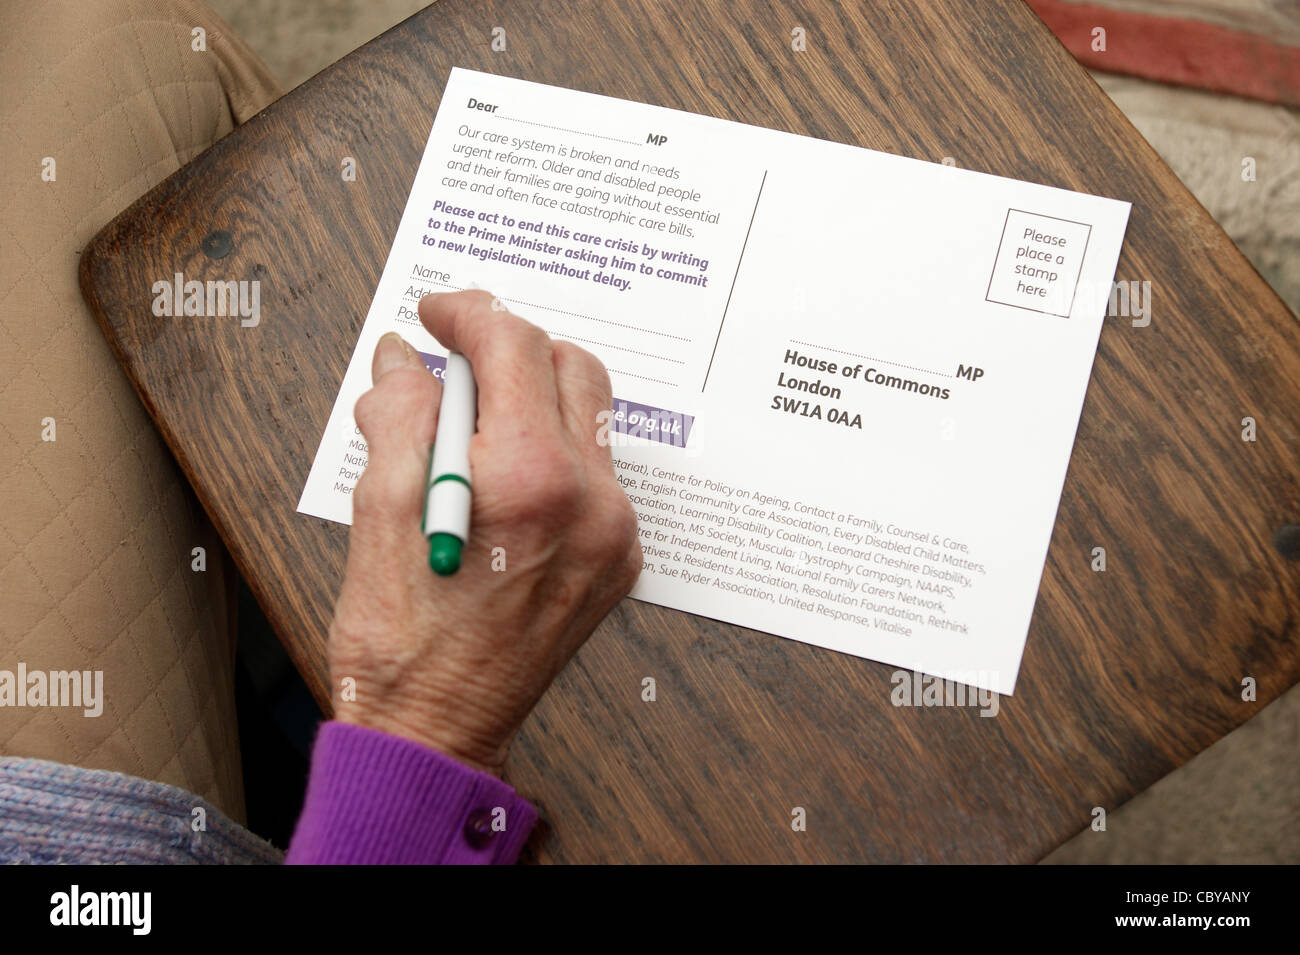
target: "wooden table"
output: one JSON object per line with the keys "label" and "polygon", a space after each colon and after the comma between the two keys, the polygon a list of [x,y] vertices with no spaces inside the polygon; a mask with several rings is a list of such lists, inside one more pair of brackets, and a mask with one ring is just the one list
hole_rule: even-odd
{"label": "wooden table", "polygon": [[[508,777],[544,814],[526,855],[542,861],[1033,861],[1090,823],[1093,806],[1112,809],[1238,725],[1300,678],[1296,640],[1300,579],[1295,532],[1279,529],[1300,522],[1300,334],[1294,317],[1130,124],[1020,0],[843,3],[705,2],[444,0],[377,39],[287,96],[147,195],[106,228],[82,257],[82,287],[108,338],[299,669],[320,701],[328,701],[324,642],[345,559],[348,528],[294,513],[306,476],[384,262],[450,67],[457,65],[703,113],[1007,176],[1130,200],[1134,208],[1116,278],[1152,282],[1153,320],[1147,328],[1113,317],[1104,329],[1016,692],[991,719],[970,708],[894,708],[889,667],[628,599],[611,614],[529,719],[513,751]],[[262,323],[153,317],[151,284],[179,271],[189,279],[260,279]],[[658,701],[641,702],[642,677],[657,678]],[[493,53],[491,29],[504,24],[509,49]],[[1089,568],[1095,546],[1108,550],[1106,573]],[[792,808],[807,810],[807,832],[791,831]],[[1243,677],[1258,682],[1255,702],[1240,699]],[[356,158],[356,182],[340,177],[344,156]],[[792,28],[806,30],[806,51],[791,50]],[[1242,441],[1244,417],[1257,421],[1257,441]]]}

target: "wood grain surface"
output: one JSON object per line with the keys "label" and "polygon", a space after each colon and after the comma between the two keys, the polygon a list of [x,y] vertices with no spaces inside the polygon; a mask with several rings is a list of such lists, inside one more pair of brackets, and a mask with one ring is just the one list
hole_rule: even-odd
{"label": "wood grain surface", "polygon": [[[135,385],[315,696],[327,701],[326,633],[345,558],[348,528],[296,514],[294,509],[384,262],[451,66],[456,65],[668,106],[909,156],[1132,201],[1134,207],[1116,278],[1152,282],[1152,323],[1143,329],[1111,317],[1104,328],[1016,691],[991,719],[970,708],[894,708],[890,667],[628,599],[610,615],[528,720],[513,750],[507,777],[544,815],[525,855],[536,861],[1030,861],[1088,825],[1093,807],[1112,809],[1241,723],[1300,677],[1296,646],[1300,561],[1285,558],[1284,525],[1300,523],[1300,337],[1295,319],[1136,131],[1019,0],[835,3],[442,0],[300,87],[145,196],[97,236],[82,258],[82,288]],[[262,323],[153,317],[151,285],[178,272],[192,279],[260,279]],[[229,232],[233,249],[214,260],[201,247],[214,230]],[[1107,572],[1089,569],[1094,546],[1108,549]],[[491,51],[491,29],[506,27],[508,51]],[[358,181],[341,180],[342,157],[356,157]],[[1241,440],[1243,417],[1257,419],[1258,441]],[[807,810],[807,832],[791,831],[792,808]],[[655,703],[639,698],[644,676],[659,684]],[[1257,701],[1241,701],[1242,678],[1258,681]],[[806,29],[807,50],[791,51],[790,30]]]}

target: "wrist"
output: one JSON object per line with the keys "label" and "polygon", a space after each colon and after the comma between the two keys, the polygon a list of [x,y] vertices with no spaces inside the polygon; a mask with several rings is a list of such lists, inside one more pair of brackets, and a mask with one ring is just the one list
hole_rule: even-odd
{"label": "wrist", "polygon": [[502,741],[487,733],[477,732],[440,717],[433,706],[411,707],[399,705],[362,705],[356,702],[345,702],[335,699],[333,718],[339,722],[387,733],[433,749],[472,769],[498,777],[502,775],[509,744],[508,740]]}

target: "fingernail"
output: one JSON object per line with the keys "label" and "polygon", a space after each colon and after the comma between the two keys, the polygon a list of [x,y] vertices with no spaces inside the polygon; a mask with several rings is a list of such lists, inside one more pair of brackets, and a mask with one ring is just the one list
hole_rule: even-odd
{"label": "fingernail", "polygon": [[388,332],[382,336],[377,345],[372,364],[372,378],[376,381],[392,370],[420,361],[419,356],[397,332]]}

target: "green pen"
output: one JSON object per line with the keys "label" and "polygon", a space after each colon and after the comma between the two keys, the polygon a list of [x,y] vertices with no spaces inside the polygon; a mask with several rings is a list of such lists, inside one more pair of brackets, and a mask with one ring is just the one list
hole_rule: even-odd
{"label": "green pen", "polygon": [[435,445],[432,449],[422,529],[429,542],[429,565],[436,573],[443,576],[454,574],[460,567],[462,551],[468,539],[471,508],[471,488],[469,462],[469,445],[475,431],[476,417],[476,385],[469,362],[462,354],[452,353],[448,357],[442,380],[442,394]]}

